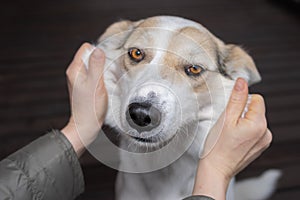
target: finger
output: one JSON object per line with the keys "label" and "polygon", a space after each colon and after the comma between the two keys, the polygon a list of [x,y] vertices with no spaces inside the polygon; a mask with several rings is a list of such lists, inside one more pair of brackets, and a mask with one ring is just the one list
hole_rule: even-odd
{"label": "finger", "polygon": [[101,76],[102,76],[105,60],[105,56],[103,51],[101,49],[97,48],[95,48],[91,55],[89,59],[89,65],[88,72],[89,76],[91,76],[97,78]]}
{"label": "finger", "polygon": [[260,95],[254,94],[256,95],[252,95],[252,98],[250,104],[249,104],[247,113],[245,114],[245,118],[251,120],[251,121],[255,121],[260,119],[265,116],[265,112],[266,112],[264,100],[262,96]]}
{"label": "finger", "polygon": [[78,51],[76,53],[73,59],[66,72],[68,77],[70,80],[74,80],[74,79],[78,73],[78,72],[83,73],[85,73],[84,64],[82,60],[82,56],[83,56],[85,52],[92,48],[92,47],[89,43],[86,43],[82,44]]}
{"label": "finger", "polygon": [[244,79],[240,78],[238,78],[234,86],[233,90],[226,108],[226,115],[231,117],[228,118],[228,119],[236,124],[240,117],[243,112],[244,109],[247,102],[248,94],[248,87],[247,83]]}

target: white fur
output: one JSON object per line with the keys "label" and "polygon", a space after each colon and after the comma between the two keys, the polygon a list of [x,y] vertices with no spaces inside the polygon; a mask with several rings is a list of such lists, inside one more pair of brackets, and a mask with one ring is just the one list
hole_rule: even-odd
{"label": "white fur", "polygon": [[[195,94],[190,85],[185,81],[189,80],[170,68],[170,75],[184,84],[179,85],[161,76],[160,71],[162,67],[161,63],[166,52],[173,52],[178,55],[184,54],[188,50],[180,49],[168,49],[172,36],[177,30],[189,26],[195,27],[201,31],[213,37],[203,26],[192,21],[177,17],[159,16],[155,27],[146,31],[156,36],[152,44],[146,44],[144,39],[128,37],[125,45],[144,45],[148,48],[155,48],[155,54],[151,62],[141,67],[132,68],[126,73],[121,66],[125,63],[120,60],[120,55],[127,54],[125,50],[111,48],[109,42],[100,43],[98,47],[104,50],[107,57],[105,75],[105,82],[109,95],[109,107],[105,122],[119,131],[123,135],[140,136],[159,135],[160,140],[167,140],[176,135],[175,139],[183,142],[185,134],[195,134],[195,138],[192,144],[180,158],[166,167],[152,172],[135,174],[133,173],[119,172],[116,184],[116,199],[121,200],[178,200],[190,195],[192,191],[196,169],[203,146],[210,129],[224,109],[230,95],[234,81],[216,73],[213,80],[207,80],[207,87],[211,90],[197,94]],[[139,134],[129,126],[124,115],[126,108],[131,101],[138,97],[146,98],[152,91],[158,96],[156,103],[161,106],[162,114],[162,124],[153,130]],[[227,195],[227,199],[233,200],[235,195],[237,200],[254,199],[266,199],[274,189],[279,173],[273,172],[267,174],[261,178],[243,182],[235,187],[239,190],[234,193],[234,179],[231,183]],[[137,169],[147,166],[156,165],[148,160],[125,158],[121,152],[121,165]],[[198,54],[207,70],[216,71],[217,67],[213,59],[207,51],[203,49]],[[139,148],[142,144],[131,139],[131,143],[122,141],[123,146],[132,150]],[[249,77],[243,70],[240,71],[242,77]],[[195,45],[190,37],[190,47]],[[197,104],[195,108],[195,99]]]}
{"label": "white fur", "polygon": [[239,183],[235,185],[235,199],[240,200],[262,200],[266,199],[273,193],[276,188],[276,184],[278,180],[281,176],[282,175],[281,171],[273,169],[269,170],[265,171],[261,176],[253,178],[251,178],[238,182]]}

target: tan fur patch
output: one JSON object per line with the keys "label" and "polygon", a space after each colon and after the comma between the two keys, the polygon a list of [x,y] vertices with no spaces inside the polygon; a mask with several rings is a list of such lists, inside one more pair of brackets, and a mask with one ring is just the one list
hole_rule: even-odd
{"label": "tan fur patch", "polygon": [[141,28],[145,28],[152,27],[150,28],[157,27],[158,27],[159,21],[159,19],[157,18],[148,18],[148,19],[142,22],[138,27]]}
{"label": "tan fur patch", "polygon": [[[186,27],[181,29],[177,32],[175,32],[171,39],[171,41],[164,56],[161,60],[161,64],[166,67],[161,70],[161,74],[163,78],[170,77],[170,68],[176,71],[182,75],[186,76],[184,71],[184,67],[188,65],[195,64],[193,59],[201,52],[205,54],[210,58],[216,59],[215,50],[215,44],[212,39],[208,34],[201,31],[193,27]],[[205,86],[201,83],[202,84],[193,84],[195,87],[195,91],[205,90]],[[172,81],[177,84],[183,79],[172,78]],[[190,80],[193,82],[196,80]],[[183,47],[188,47],[186,49]],[[195,79],[198,81],[198,78]]]}

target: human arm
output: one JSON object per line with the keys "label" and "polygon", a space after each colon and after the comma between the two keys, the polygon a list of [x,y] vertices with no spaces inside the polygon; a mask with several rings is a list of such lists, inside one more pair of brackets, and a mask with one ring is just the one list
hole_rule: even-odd
{"label": "human arm", "polygon": [[63,134],[56,130],[54,130],[49,133],[41,137],[0,161],[0,199],[15,200],[50,199],[62,199],[71,200],[84,191],[84,181],[82,171],[76,154],[71,144]]}

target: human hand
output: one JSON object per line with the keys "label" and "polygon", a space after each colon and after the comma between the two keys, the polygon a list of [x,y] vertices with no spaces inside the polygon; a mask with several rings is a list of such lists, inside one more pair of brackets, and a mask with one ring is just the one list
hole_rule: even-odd
{"label": "human hand", "polygon": [[103,74],[105,59],[104,53],[99,49],[95,48],[89,59],[89,66],[86,68],[82,59],[86,52],[93,50],[92,44],[84,43],[77,52],[73,60],[66,71],[70,101],[71,109],[71,116],[68,123],[61,131],[68,139],[73,146],[78,156],[80,156],[87,145],[89,145],[96,137],[103,123],[107,109],[108,100],[107,97],[107,92],[105,88]]}
{"label": "human hand", "polygon": [[243,169],[263,152],[270,144],[272,140],[272,134],[267,128],[267,123],[265,115],[265,107],[263,98],[259,95],[253,95],[244,118],[240,118],[246,104],[248,95],[248,88],[247,84],[243,79],[239,78],[236,82],[235,86],[225,110],[222,114],[219,119],[211,130],[206,142],[204,150],[204,156],[199,162],[198,170],[193,193],[195,195],[205,195],[210,196],[216,199],[225,199],[227,188],[231,178]]}

